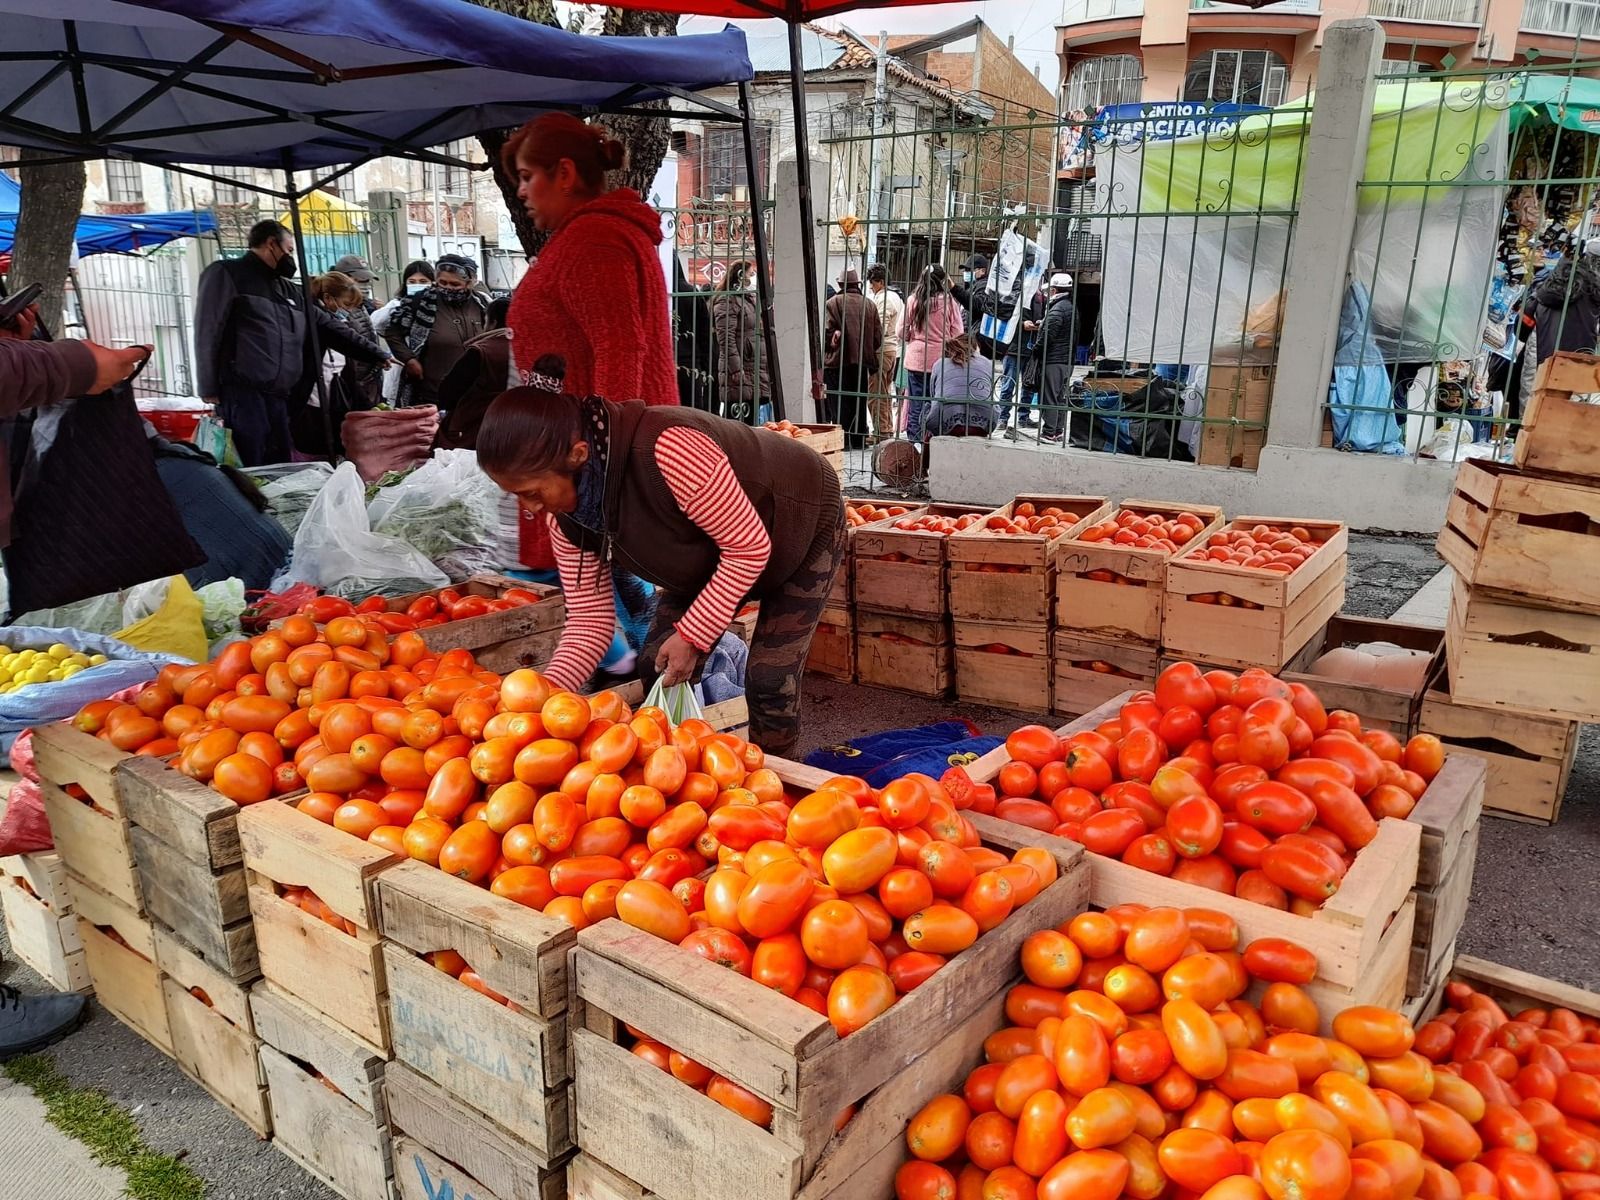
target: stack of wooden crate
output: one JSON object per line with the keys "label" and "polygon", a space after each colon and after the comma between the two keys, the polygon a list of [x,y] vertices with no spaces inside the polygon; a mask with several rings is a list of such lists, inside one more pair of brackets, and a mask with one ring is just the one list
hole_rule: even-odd
{"label": "stack of wooden crate", "polygon": [[[1055,622],[1058,548],[1085,525],[1111,511],[1105,497],[1022,495],[986,516],[983,522],[950,538],[947,550],[949,604],[955,650],[956,688],[960,700],[1029,712],[1045,712],[1051,709],[1051,638]],[[997,521],[1011,521],[1020,509],[1025,517],[1057,509],[1064,515],[1060,532],[1053,536],[1001,534],[989,527]]]}
{"label": "stack of wooden crate", "polygon": [[[1088,895],[1081,846],[979,815],[971,816],[984,843],[1006,851],[1030,844],[1049,848],[1061,867],[1059,878],[888,1011],[848,1038],[839,1038],[826,1018],[773,991],[611,918],[580,931],[572,964],[574,1113],[578,1154],[569,1173],[569,1200],[793,1200],[800,1195],[829,1200],[892,1195],[894,1172],[906,1158],[905,1124],[932,1095],[959,1090],[965,1072],[982,1060],[983,1039],[1003,1025],[1005,994],[1015,980],[1020,945],[1032,931],[1055,927],[1083,910]],[[629,1026],[738,1083],[773,1106],[768,1126],[754,1124],[629,1051]],[[769,758],[786,785],[812,791],[827,774]],[[839,1128],[840,1114],[854,1106],[852,1119]]]}
{"label": "stack of wooden crate", "polygon": [[852,683],[855,679],[855,626],[852,592],[855,528],[846,530],[846,549],[813,637],[805,670],[825,677]]}
{"label": "stack of wooden crate", "polygon": [[161,971],[157,963],[155,930],[147,916],[118,766],[132,756],[65,723],[36,728],[32,741],[44,803],[55,845],[66,872],[85,962],[102,1006],[168,1055],[173,1052]]}
{"label": "stack of wooden crate", "polygon": [[954,658],[946,584],[948,536],[933,532],[895,528],[897,523],[928,515],[943,517],[979,516],[988,513],[985,506],[935,504],[858,528],[854,538],[854,588],[856,635],[856,674],[859,682],[935,698],[947,697],[954,680]]}
{"label": "stack of wooden crate", "polygon": [[1426,995],[1449,973],[1455,958],[1456,941],[1465,920],[1471,892],[1481,820],[1486,794],[1486,764],[1478,757],[1452,752],[1407,819],[1421,828],[1422,834],[1415,889],[1416,917],[1406,991],[1407,998]]}
{"label": "stack of wooden crate", "polygon": [[91,992],[93,988],[79,931],[66,869],[58,852],[48,851],[0,857],[0,903],[11,954],[41,976],[54,989],[67,992]]}
{"label": "stack of wooden crate", "polygon": [[837,425],[814,424],[793,426],[795,438],[818,453],[835,473],[843,488],[845,473],[845,445],[843,428]]}
{"label": "stack of wooden crate", "polygon": [[[1171,553],[1102,541],[1088,542],[1069,537],[1055,547],[1056,585],[1056,628],[1053,636],[1054,714],[1080,716],[1127,690],[1153,686],[1158,670],[1166,597],[1166,579]],[[1222,523],[1221,508],[1132,499],[1114,509],[1168,518],[1190,511],[1205,521],[1205,529],[1192,540],[1197,543]]]}
{"label": "stack of wooden crate", "polygon": [[1424,669],[1421,680],[1415,688],[1364,682],[1350,682],[1327,675],[1312,673],[1312,669],[1324,654],[1345,647],[1384,643],[1425,656],[1429,670],[1442,649],[1443,630],[1432,626],[1340,614],[1330,619],[1319,635],[1313,638],[1278,674],[1285,682],[1300,683],[1315,690],[1325,709],[1350,711],[1359,717],[1364,728],[1387,731],[1404,743],[1416,729],[1429,671]]}
{"label": "stack of wooden crate", "polygon": [[[572,926],[420,863],[407,861],[377,877],[388,1020],[395,1055],[383,1085],[395,1142],[396,1169],[401,1193],[426,1178],[434,1181],[429,1197],[443,1195],[438,1183],[448,1180],[457,1196],[541,1197],[562,1182],[571,1145],[568,1034],[568,957],[577,937]],[[439,951],[455,951],[501,1000],[472,989],[425,958]]]}
{"label": "stack of wooden crate", "polygon": [[252,989],[251,1006],[277,1147],[349,1200],[391,1200],[394,1173],[392,1142],[381,1082],[391,1054],[386,979],[378,934],[376,878],[400,860],[384,849],[341,832],[295,809],[292,798],[255,804],[239,812],[238,827],[262,978]]}
{"label": "stack of wooden crate", "polygon": [[1600,391],[1600,357],[1557,354],[1541,366],[1534,398],[1517,445],[1517,467],[1469,459],[1460,468],[1437,548],[1456,573],[1446,627],[1446,669],[1424,710],[1424,727],[1453,742],[1491,739],[1489,808],[1498,814],[1545,822],[1555,821],[1575,751],[1578,721],[1600,721],[1600,673],[1591,665],[1600,653],[1600,406],[1573,400],[1573,395]]}
{"label": "stack of wooden crate", "polygon": [[[1190,660],[1226,669],[1264,668],[1275,673],[1291,662],[1343,607],[1347,568],[1348,529],[1343,523],[1309,518],[1242,516],[1199,538],[1167,564],[1162,631],[1165,658]],[[1302,529],[1319,548],[1290,573],[1282,574],[1206,559],[1207,535],[1252,529],[1258,526],[1282,530]]]}

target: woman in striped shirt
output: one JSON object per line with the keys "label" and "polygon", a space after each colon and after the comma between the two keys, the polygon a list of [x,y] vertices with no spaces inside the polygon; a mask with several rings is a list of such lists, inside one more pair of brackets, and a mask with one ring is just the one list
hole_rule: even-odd
{"label": "woman in striped shirt", "polygon": [[478,437],[479,466],[531,516],[543,519],[549,529],[569,615],[562,642],[546,673],[557,685],[576,690],[587,684],[614,632],[613,564],[660,588],[656,617],[640,660],[647,675],[658,672],[669,685],[691,679],[747,597],[761,602],[745,678],[753,740],[771,754],[790,754],[798,741],[801,679],[808,648],[843,555],[845,522],[837,478],[818,454],[794,439],[693,410],[571,396],[561,392],[562,360],[548,355],[535,365],[531,385],[504,393],[489,408]]}

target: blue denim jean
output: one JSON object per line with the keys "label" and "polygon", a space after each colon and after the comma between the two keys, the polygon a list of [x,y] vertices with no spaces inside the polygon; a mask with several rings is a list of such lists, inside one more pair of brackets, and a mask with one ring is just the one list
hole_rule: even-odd
{"label": "blue denim jean", "polygon": [[913,444],[920,444],[923,439],[923,419],[929,403],[927,397],[931,379],[931,371],[916,371],[907,369],[905,373],[906,381],[906,395],[908,400],[907,433]]}
{"label": "blue denim jean", "polygon": [[[999,375],[997,429],[1005,426],[1010,415],[1013,399],[1017,394],[1020,384],[1021,364],[1018,355],[1009,355],[1003,359],[1002,371]],[[1017,412],[1019,420],[1023,419],[1028,409],[1037,403],[1037,393],[1025,393],[1017,403]]]}

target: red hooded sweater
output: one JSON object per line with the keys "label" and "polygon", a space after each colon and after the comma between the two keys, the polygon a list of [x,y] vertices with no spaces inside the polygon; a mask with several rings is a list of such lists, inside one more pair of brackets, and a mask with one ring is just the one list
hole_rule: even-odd
{"label": "red hooded sweater", "polygon": [[[518,286],[509,313],[515,364],[524,373],[544,354],[560,354],[566,362],[565,390],[578,396],[597,395],[616,402],[642,398],[648,405],[679,403],[669,300],[657,247],[662,239],[660,216],[631,189],[615,189],[579,208],[549,239],[533,267]],[[554,561],[544,520],[521,519],[521,560],[530,567],[553,568]]]}

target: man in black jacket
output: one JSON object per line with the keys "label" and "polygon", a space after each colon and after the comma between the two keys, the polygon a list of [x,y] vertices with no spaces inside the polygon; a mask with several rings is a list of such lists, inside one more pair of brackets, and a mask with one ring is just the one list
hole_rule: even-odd
{"label": "man in black jacket", "polygon": [[297,273],[294,238],[280,222],[265,219],[250,229],[248,254],[212,263],[200,276],[196,307],[197,374],[201,394],[231,431],[242,463],[247,466],[287,461],[291,453],[290,418],[307,400],[319,369],[310,335],[310,321],[315,319],[320,345],[372,364],[383,362],[383,351],[316,306],[306,309],[301,291],[290,282]]}
{"label": "man in black jacket", "polygon": [[1044,415],[1041,442],[1058,445],[1063,441],[1076,349],[1075,310],[1071,299],[1072,277],[1064,272],[1056,272],[1049,280],[1049,297],[1039,338],[1034,353],[1041,356],[1041,405]]}

